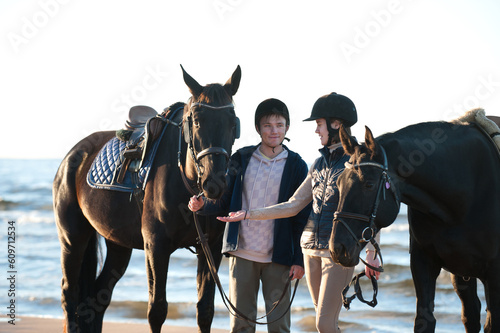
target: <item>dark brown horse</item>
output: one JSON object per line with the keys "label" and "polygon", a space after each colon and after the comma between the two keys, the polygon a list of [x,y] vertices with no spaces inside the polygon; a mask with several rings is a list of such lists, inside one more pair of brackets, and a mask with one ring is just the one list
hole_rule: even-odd
{"label": "dark brown horse", "polygon": [[334,260],[344,266],[357,265],[360,251],[373,234],[393,223],[398,213],[400,202],[407,204],[410,230],[411,269],[417,295],[416,314],[414,332],[434,332],[436,321],[433,314],[436,280],[442,267],[452,273],[452,281],[456,291],[462,302],[462,320],[467,332],[480,332],[480,304],[477,294],[477,279],[481,280],[485,287],[487,314],[484,332],[500,332],[500,159],[498,150],[488,136],[475,123],[458,125],[444,122],[430,122],[409,126],[393,133],[386,134],[375,139],[370,130],[366,129],[365,143],[360,145],[342,129],[341,136],[344,149],[351,157],[338,181],[340,199],[330,242],[331,253]]}
{"label": "dark brown horse", "polygon": [[[53,184],[54,209],[61,247],[62,277],[62,305],[65,316],[65,326],[69,332],[101,332],[104,313],[111,300],[113,288],[126,270],[133,249],[144,249],[149,287],[148,319],[152,333],[159,333],[167,315],[166,282],[170,255],[178,248],[195,246],[199,252],[194,225],[186,205],[193,192],[199,193],[198,184],[206,197],[216,199],[224,192],[226,185],[225,175],[238,124],[231,98],[237,92],[241,76],[239,65],[225,85],[213,84],[202,86],[183,70],[184,80],[192,95],[184,110],[176,115],[161,138],[145,189],[142,211],[129,193],[94,189],[87,184],[86,175],[94,159],[104,144],[114,136],[115,132],[97,132],[80,141],[67,155],[60,166]],[[210,275],[204,255],[198,255],[198,288],[197,319],[200,332],[209,332],[214,314],[215,285]],[[221,236],[224,225],[214,219],[204,225],[218,267],[221,259]],[[107,252],[103,267],[97,278],[97,234],[106,238]],[[155,119],[150,122],[151,135],[157,138],[166,124],[161,119]],[[185,173],[187,181],[182,181],[181,172]],[[182,141],[179,134],[181,130],[185,132]],[[180,146],[180,167],[177,165]],[[185,141],[190,141],[192,152]]]}

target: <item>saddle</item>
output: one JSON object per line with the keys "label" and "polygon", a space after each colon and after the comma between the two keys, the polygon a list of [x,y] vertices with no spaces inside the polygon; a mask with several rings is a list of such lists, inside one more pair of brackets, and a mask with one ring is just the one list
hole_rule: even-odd
{"label": "saddle", "polygon": [[484,109],[480,108],[476,108],[468,111],[462,116],[456,119],[451,121],[454,124],[461,125],[459,124],[475,123],[489,135],[495,144],[500,151],[500,127],[499,117],[490,116],[486,116]]}
{"label": "saddle", "polygon": [[157,113],[153,108],[146,106],[134,106],[129,111],[129,117],[125,122],[124,129],[116,131],[116,137],[127,143],[123,151],[124,165],[121,169],[117,177],[117,183],[123,183],[126,171],[134,172],[138,172],[141,167],[147,150],[146,146],[148,142],[146,133],[147,127],[147,123],[150,119],[156,117]]}

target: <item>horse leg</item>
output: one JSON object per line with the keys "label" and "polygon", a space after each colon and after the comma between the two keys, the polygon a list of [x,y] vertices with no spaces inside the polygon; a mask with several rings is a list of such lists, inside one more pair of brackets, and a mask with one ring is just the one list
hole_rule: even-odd
{"label": "horse leg", "polygon": [[487,278],[483,281],[485,289],[485,294],[487,305],[487,311],[486,320],[484,328],[484,333],[499,332],[500,330],[500,282],[498,279],[498,270],[491,269],[495,272],[490,272]]}
{"label": "horse leg", "polygon": [[59,237],[61,248],[61,256],[62,280],[61,287],[62,291],[61,296],[61,303],[65,316],[65,321],[64,325],[67,332],[86,332],[90,331],[89,325],[91,324],[92,317],[87,317],[86,304],[93,292],[97,266],[97,238],[95,230],[94,230],[80,212],[69,208],[62,210],[55,210]]}
{"label": "horse leg", "polygon": [[[215,287],[216,289],[215,281],[211,275],[207,259],[205,255],[201,249],[198,249],[198,258],[197,281],[198,292],[197,315],[197,321],[200,332],[205,333],[209,333],[214,315],[214,307]],[[215,270],[218,271],[222,257],[221,251],[222,245],[220,236],[217,241],[211,244],[210,248],[214,260]]]}
{"label": "horse leg", "polygon": [[113,290],[116,284],[126,271],[132,253],[132,249],[120,246],[106,239],[107,251],[105,262],[102,270],[96,281],[95,290],[94,308],[96,312],[94,322],[94,328],[93,332],[100,333],[102,330],[102,326],[104,314],[111,301]]}
{"label": "horse leg", "polygon": [[452,274],[451,277],[454,288],[462,303],[462,321],[465,327],[466,333],[479,332],[481,328],[480,321],[480,317],[481,303],[477,295],[477,278],[466,278]]}
{"label": "horse leg", "polygon": [[416,245],[416,241],[412,240],[410,265],[416,293],[417,301],[417,309],[414,324],[414,332],[424,333],[425,332],[434,332],[436,323],[436,320],[433,314],[436,283],[436,280],[442,267],[432,260]]}
{"label": "horse leg", "polygon": [[146,261],[146,265],[148,280],[149,297],[148,306],[148,320],[150,327],[151,333],[159,333],[167,315],[168,305],[166,298],[166,284],[169,260],[172,252],[168,248],[166,244],[170,243],[164,235],[165,231],[160,229],[159,231],[148,233],[148,236],[144,236],[145,241],[144,246]]}

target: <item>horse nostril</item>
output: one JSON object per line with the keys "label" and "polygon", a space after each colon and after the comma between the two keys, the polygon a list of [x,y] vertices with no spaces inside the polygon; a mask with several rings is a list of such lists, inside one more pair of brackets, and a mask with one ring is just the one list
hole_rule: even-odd
{"label": "horse nostril", "polygon": [[335,243],[334,247],[333,248],[333,253],[336,259],[339,260],[342,258],[348,257],[348,252],[346,249],[345,245],[341,243]]}
{"label": "horse nostril", "polygon": [[213,199],[217,199],[221,197],[226,187],[226,183],[225,178],[217,180],[214,180],[214,179],[210,177],[205,180],[202,185],[203,189],[206,193],[209,198]]}

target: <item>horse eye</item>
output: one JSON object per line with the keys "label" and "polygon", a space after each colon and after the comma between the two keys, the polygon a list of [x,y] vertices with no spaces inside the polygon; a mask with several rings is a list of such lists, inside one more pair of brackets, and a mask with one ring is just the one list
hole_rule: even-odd
{"label": "horse eye", "polygon": [[193,122],[193,126],[198,127],[196,128],[200,127],[200,124],[198,120],[196,120]]}
{"label": "horse eye", "polygon": [[364,185],[366,189],[372,189],[374,187],[374,183],[369,181],[366,181]]}

